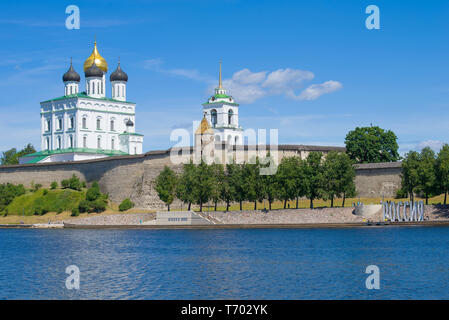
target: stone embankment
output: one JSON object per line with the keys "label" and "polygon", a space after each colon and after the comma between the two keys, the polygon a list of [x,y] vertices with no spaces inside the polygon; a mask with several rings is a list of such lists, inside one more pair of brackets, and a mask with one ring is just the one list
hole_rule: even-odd
{"label": "stone embankment", "polygon": [[[378,222],[382,222],[382,209],[376,214],[368,218],[353,214],[353,208],[318,208],[316,209],[297,209],[275,210],[267,212],[257,211],[205,212],[201,213],[216,224],[231,225],[286,225],[290,224],[294,225],[325,224],[352,224],[362,223],[367,221]],[[64,221],[64,223],[77,226],[95,227],[96,226],[142,226],[155,224],[156,213],[129,213],[127,214],[117,214],[96,216],[93,214],[89,217]],[[425,207],[425,221],[449,222],[449,206],[430,205]],[[54,224],[40,224],[34,226],[41,228],[56,228],[61,227],[61,222]]]}

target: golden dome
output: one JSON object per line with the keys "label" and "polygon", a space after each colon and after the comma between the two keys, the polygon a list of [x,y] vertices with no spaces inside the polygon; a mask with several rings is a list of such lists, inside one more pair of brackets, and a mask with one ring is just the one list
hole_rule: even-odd
{"label": "golden dome", "polygon": [[211,128],[205,116],[204,116],[199,126],[195,132],[195,134],[202,134],[200,135],[207,134],[213,134],[214,132]]}
{"label": "golden dome", "polygon": [[93,52],[92,53],[87,59],[84,63],[84,72],[91,67],[95,59],[95,63],[102,71],[107,72],[108,68],[108,66],[106,61],[99,53],[97,47],[96,42],[95,40]]}

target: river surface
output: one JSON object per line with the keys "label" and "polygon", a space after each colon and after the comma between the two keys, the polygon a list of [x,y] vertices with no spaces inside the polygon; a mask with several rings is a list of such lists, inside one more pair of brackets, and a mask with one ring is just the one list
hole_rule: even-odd
{"label": "river surface", "polygon": [[[78,230],[0,229],[0,299],[449,299],[449,227],[365,227],[345,229],[292,229],[284,230],[270,229],[248,230]],[[66,288],[66,266],[76,265],[80,271],[80,290]],[[377,265],[380,272],[380,289],[367,290],[365,282],[370,275],[364,272],[369,265]]]}

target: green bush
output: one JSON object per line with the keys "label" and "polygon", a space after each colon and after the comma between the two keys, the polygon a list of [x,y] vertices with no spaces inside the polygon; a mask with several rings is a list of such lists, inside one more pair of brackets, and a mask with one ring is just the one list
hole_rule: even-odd
{"label": "green bush", "polygon": [[47,189],[43,189],[43,195],[47,195],[48,194],[48,190]]}
{"label": "green bush", "polygon": [[34,184],[33,187],[33,191],[35,192],[39,190],[42,186],[42,184]]}
{"label": "green bush", "polygon": [[78,177],[74,174],[73,174],[71,178],[69,180],[69,187],[70,189],[80,191],[82,186],[81,182]]}
{"label": "green bush", "polygon": [[119,206],[119,210],[121,211],[125,211],[130,209],[134,207],[134,203],[128,198],[127,198],[122,201],[122,202]]}
{"label": "green bush", "polygon": [[398,189],[396,192],[395,198],[397,199],[401,199],[409,197],[408,196],[408,192],[402,189]]}
{"label": "green bush", "polygon": [[80,201],[78,208],[79,208],[79,212],[82,213],[89,212],[91,207],[90,202],[86,200],[81,200],[83,201]]}
{"label": "green bush", "polygon": [[86,183],[84,180],[82,183],[82,188],[86,188]]}
{"label": "green bush", "polygon": [[91,187],[91,188],[88,189],[86,195],[86,200],[91,201],[97,200],[100,196],[101,194],[98,183],[96,182],[94,182]]}
{"label": "green bush", "polygon": [[80,212],[79,208],[75,208],[77,207],[73,208],[71,212],[71,216],[79,216]]}
{"label": "green bush", "polygon": [[100,198],[95,200],[92,203],[92,208],[93,212],[99,213],[105,211],[106,209],[107,203],[104,199]]}
{"label": "green bush", "polygon": [[57,188],[58,187],[58,183],[55,181],[53,181],[50,186],[51,189],[53,190]]}
{"label": "green bush", "polygon": [[70,183],[69,179],[65,179],[61,181],[61,187],[64,189],[69,188],[70,184]]}

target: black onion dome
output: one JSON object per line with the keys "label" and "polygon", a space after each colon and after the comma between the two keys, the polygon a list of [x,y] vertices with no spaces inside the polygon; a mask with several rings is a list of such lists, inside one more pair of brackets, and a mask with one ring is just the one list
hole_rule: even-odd
{"label": "black onion dome", "polygon": [[129,127],[134,126],[134,124],[129,118],[127,122],[126,123],[127,128],[129,125]]}
{"label": "black onion dome", "polygon": [[86,78],[93,77],[102,77],[103,75],[103,71],[93,62],[90,68],[85,71],[85,76]]}
{"label": "black onion dome", "polygon": [[128,80],[128,76],[121,68],[120,63],[119,63],[116,69],[110,76],[110,81],[123,81],[127,82]]}
{"label": "black onion dome", "polygon": [[74,69],[72,63],[71,63],[70,67],[67,72],[63,75],[63,82],[72,81],[80,82],[80,76]]}

